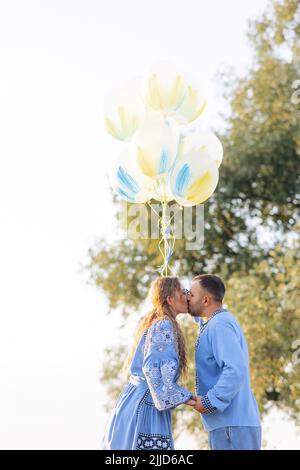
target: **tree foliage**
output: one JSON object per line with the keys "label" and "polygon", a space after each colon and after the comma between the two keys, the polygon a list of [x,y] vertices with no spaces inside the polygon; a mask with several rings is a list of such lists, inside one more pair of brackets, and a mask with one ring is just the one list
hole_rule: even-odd
{"label": "tree foliage", "polygon": [[[295,418],[299,417],[299,386],[296,375],[297,366],[292,363],[292,342],[300,337],[299,324],[299,244],[289,247],[289,236],[296,233],[300,206],[300,105],[292,103],[293,83],[300,78],[300,0],[272,0],[262,17],[250,22],[248,35],[253,47],[253,60],[246,75],[239,77],[219,72],[225,98],[230,105],[230,113],[225,117],[225,127],[219,134],[224,146],[224,161],[220,171],[220,180],[216,193],[205,205],[205,244],[201,251],[185,251],[185,239],[177,241],[175,254],[181,278],[189,278],[203,272],[213,272],[223,276],[228,287],[227,303],[240,320],[249,341],[252,371],[252,384],[262,411],[268,410],[268,403],[275,400],[278,406],[290,411]],[[157,274],[157,267],[161,263],[156,240],[146,239],[134,240],[126,239],[113,244],[100,240],[90,251],[90,268],[92,281],[107,295],[111,309],[121,308],[125,317],[139,309],[147,294],[150,283]],[[124,351],[123,345],[119,351],[114,350],[114,368],[109,361],[104,369],[102,378],[112,396],[118,394],[123,382],[116,383],[117,371],[123,361]],[[188,339],[191,371],[188,387],[193,389],[193,342],[196,332],[193,324],[186,319],[184,323]],[[188,419],[177,420],[176,430],[183,421],[187,429],[196,430],[199,425],[198,416],[178,408],[176,417],[183,413]]]}

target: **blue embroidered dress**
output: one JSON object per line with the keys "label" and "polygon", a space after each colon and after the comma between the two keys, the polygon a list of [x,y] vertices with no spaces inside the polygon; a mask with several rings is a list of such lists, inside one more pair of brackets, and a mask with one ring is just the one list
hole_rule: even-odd
{"label": "blue embroidered dress", "polygon": [[141,339],[130,366],[131,377],[118,399],[107,429],[104,439],[104,448],[118,450],[127,449],[134,449],[147,450],[160,449],[167,450],[174,449],[172,434],[171,410],[179,405],[184,403],[192,397],[192,393],[176,383],[179,373],[179,360],[177,334],[173,331],[173,326],[171,320],[158,320],[145,333]]}

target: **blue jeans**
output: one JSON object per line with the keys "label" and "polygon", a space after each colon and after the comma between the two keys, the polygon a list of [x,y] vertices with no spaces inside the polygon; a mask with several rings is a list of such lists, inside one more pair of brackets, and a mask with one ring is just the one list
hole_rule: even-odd
{"label": "blue jeans", "polygon": [[209,446],[211,450],[260,450],[261,446],[261,426],[254,427],[240,426],[231,426],[227,427],[219,428],[209,432]]}

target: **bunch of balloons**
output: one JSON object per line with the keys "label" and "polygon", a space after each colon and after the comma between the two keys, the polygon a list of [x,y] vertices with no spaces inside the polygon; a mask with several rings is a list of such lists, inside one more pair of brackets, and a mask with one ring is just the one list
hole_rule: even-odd
{"label": "bunch of balloons", "polygon": [[223,150],[221,142],[214,133],[195,129],[188,132],[188,125],[197,119],[204,111],[207,101],[206,93],[199,81],[189,80],[173,65],[166,63],[155,64],[146,77],[139,83],[135,82],[128,85],[125,89],[115,92],[109,100],[104,119],[107,131],[114,137],[124,143],[123,149],[110,166],[110,181],[113,188],[121,198],[131,203],[149,203],[153,198],[161,203],[163,207],[160,223],[162,234],[164,263],[160,274],[167,274],[170,257],[172,253],[174,244],[170,242],[171,236],[170,229],[164,217],[166,203],[174,200],[181,206],[193,206],[204,202],[212,195],[217,186],[219,174],[218,169],[223,159]]}

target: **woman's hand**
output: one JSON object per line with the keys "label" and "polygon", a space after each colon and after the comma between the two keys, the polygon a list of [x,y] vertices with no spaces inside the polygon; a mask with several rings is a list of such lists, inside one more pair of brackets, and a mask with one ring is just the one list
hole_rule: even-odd
{"label": "woman's hand", "polygon": [[197,402],[196,397],[192,396],[187,402],[184,403],[187,405],[195,407],[193,406],[195,406]]}

